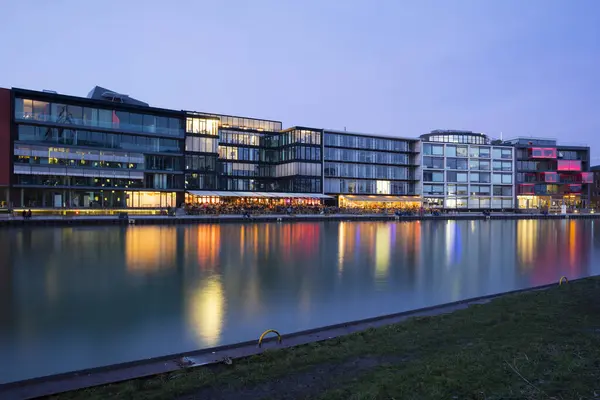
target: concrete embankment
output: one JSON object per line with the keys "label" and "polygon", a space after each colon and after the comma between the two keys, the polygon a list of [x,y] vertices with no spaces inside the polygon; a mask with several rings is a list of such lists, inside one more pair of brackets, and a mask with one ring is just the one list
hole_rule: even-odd
{"label": "concrete embankment", "polygon": [[480,213],[457,213],[451,214],[416,216],[400,216],[377,214],[342,214],[320,215],[259,215],[249,218],[239,215],[195,216],[182,215],[178,216],[154,216],[150,215],[130,216],[126,218],[120,218],[116,216],[38,216],[28,219],[18,217],[0,216],[0,227],[47,226],[71,226],[130,225],[164,225],[187,224],[226,223],[294,222],[337,221],[406,221],[429,220],[439,221],[448,220],[510,220],[533,219],[600,219],[600,214],[551,214],[547,215],[535,214],[494,213],[487,217]]}

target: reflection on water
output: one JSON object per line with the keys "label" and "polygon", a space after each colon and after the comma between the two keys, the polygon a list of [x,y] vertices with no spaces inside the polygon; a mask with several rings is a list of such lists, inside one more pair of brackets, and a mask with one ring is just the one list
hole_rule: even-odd
{"label": "reflection on water", "polygon": [[177,237],[173,235],[171,230],[163,226],[148,226],[146,227],[132,227],[126,231],[125,240],[125,263],[129,272],[134,273],[148,273],[158,271],[159,269],[175,267],[174,262],[177,244]]}
{"label": "reflection on water", "polygon": [[266,328],[275,328],[285,333],[391,313],[482,295],[554,282],[563,274],[571,278],[600,273],[600,266],[594,261],[600,252],[600,235],[594,233],[598,226],[594,221],[550,220],[509,221],[345,222],[112,227],[100,228],[41,228],[0,230],[0,350],[4,365],[12,365],[10,371],[0,374],[0,383],[44,375],[254,339]]}
{"label": "reflection on water", "polygon": [[189,322],[190,328],[196,336],[197,340],[199,346],[212,347],[219,344],[224,320],[225,306],[225,299],[222,282],[219,276],[213,275],[204,280],[199,282],[199,286],[188,293],[186,297],[190,299],[186,306],[186,318]]}

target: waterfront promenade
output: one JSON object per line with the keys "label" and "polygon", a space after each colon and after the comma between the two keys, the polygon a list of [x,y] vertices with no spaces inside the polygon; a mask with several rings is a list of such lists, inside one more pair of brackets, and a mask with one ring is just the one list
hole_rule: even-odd
{"label": "waterfront promenade", "polygon": [[337,221],[405,221],[428,220],[486,220],[557,219],[600,219],[600,213],[549,214],[531,213],[492,212],[489,216],[479,212],[452,213],[416,215],[372,214],[367,213],[363,214],[273,214],[245,216],[232,214],[214,215],[190,215],[180,214],[171,216],[163,215],[139,215],[123,217],[112,215],[79,216],[61,215],[34,216],[30,218],[5,214],[0,214],[0,227],[17,226],[56,226],[79,225],[152,225],[187,224],[204,223],[247,223],[268,222]]}

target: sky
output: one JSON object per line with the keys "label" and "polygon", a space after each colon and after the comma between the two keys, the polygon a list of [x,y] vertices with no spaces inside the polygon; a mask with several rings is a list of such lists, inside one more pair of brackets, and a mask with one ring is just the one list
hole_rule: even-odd
{"label": "sky", "polygon": [[600,164],[600,25],[600,0],[305,0],[174,0],[0,0],[0,87],[17,87],[84,96],[97,84],[148,102],[153,106],[279,120],[286,127],[298,125],[413,138],[434,129],[462,129],[485,133],[497,139],[523,136],[555,138],[564,143],[592,145],[593,163]]}

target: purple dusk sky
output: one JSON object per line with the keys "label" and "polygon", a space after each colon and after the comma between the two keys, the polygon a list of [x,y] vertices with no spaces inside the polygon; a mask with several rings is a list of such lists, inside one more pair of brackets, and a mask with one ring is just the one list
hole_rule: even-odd
{"label": "purple dusk sky", "polygon": [[300,125],[390,135],[415,137],[432,129],[467,129],[505,138],[521,136],[553,137],[566,142],[592,145],[594,157],[600,157],[600,113],[600,0],[393,0],[387,1],[267,0],[209,1],[106,0],[98,1],[68,0],[0,0],[0,55],[0,86],[55,90],[61,93],[84,96],[96,84],[166,108],[194,110],[281,120],[285,126]]}

